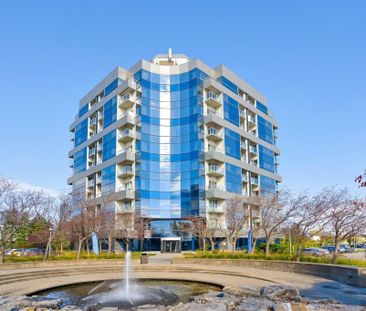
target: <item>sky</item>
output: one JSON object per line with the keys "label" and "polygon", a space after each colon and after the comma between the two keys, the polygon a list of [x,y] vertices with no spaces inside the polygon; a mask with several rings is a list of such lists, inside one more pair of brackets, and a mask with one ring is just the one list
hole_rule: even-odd
{"label": "sky", "polygon": [[149,60],[156,54],[165,53],[171,47],[174,53],[183,53],[192,58],[198,58],[210,66],[225,65],[267,97],[269,105],[280,125],[278,144],[281,150],[279,173],[283,178],[283,184],[294,191],[308,190],[315,192],[329,185],[346,186],[359,193],[365,193],[354,182],[354,177],[366,169],[366,140],[362,129],[366,115],[366,1],[311,0],[307,1],[193,1],[113,1],[73,0],[55,1],[12,1],[0,1],[0,133],[1,137],[0,174],[28,185],[57,191],[65,188],[67,178],[72,174],[67,155],[71,147],[69,127],[77,111],[79,99],[117,66],[129,68],[142,58]]}

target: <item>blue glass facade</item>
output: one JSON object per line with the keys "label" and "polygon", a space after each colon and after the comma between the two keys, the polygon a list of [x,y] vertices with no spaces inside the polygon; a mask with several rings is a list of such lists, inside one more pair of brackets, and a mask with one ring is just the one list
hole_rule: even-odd
{"label": "blue glass facade", "polygon": [[236,94],[238,94],[238,89],[237,85],[236,85],[229,80],[223,76],[222,76],[218,78],[217,81]]}
{"label": "blue glass facade", "polygon": [[240,152],[240,135],[237,133],[229,129],[225,128],[225,154],[232,157],[240,160],[241,159]]}
{"label": "blue glass facade", "polygon": [[114,90],[118,87],[118,85],[122,83],[122,80],[120,79],[116,79],[108,85],[104,90],[104,96],[107,96],[108,95]]}
{"label": "blue glass facade", "polygon": [[204,178],[199,175],[199,156],[203,148],[203,142],[198,139],[198,120],[202,115],[201,99],[198,93],[198,88],[205,76],[201,71],[195,70],[179,75],[159,75],[142,70],[134,76],[140,83],[142,87],[141,126],[140,158],[141,160],[139,177],[135,180],[138,193],[140,215],[154,219],[172,219],[183,218],[199,214],[200,193],[203,193]]}
{"label": "blue glass facade", "polygon": [[105,128],[111,124],[116,121],[117,117],[117,98],[116,96],[114,97],[105,103],[104,108],[104,128]]}
{"label": "blue glass facade", "polygon": [[224,95],[224,118],[228,121],[232,123],[237,126],[239,126],[239,103],[230,97],[226,95]]}
{"label": "blue glass facade", "polygon": [[79,118],[81,117],[88,112],[89,108],[89,104],[86,104],[80,108],[78,116],[79,116]]}
{"label": "blue glass facade", "polygon": [[258,122],[258,137],[271,144],[273,144],[273,127],[271,123],[260,116],[259,115],[257,116]]}
{"label": "blue glass facade", "polygon": [[256,105],[257,109],[268,115],[268,109],[265,105],[258,101],[256,101]]}
{"label": "blue glass facade", "polygon": [[81,172],[86,170],[87,151],[87,149],[86,147],[75,153],[74,158],[74,162],[73,167],[74,173],[76,173]]}
{"label": "blue glass facade", "polygon": [[234,165],[232,165],[228,163],[225,164],[226,172],[226,191],[234,193],[241,194],[242,192],[242,175],[241,168]]}
{"label": "blue glass facade", "polygon": [[274,193],[276,190],[276,182],[275,180],[265,176],[261,175],[260,178],[260,188],[261,194]]}
{"label": "blue glass facade", "polygon": [[115,188],[116,174],[116,166],[114,165],[107,167],[106,168],[102,170],[102,181],[101,179],[102,187],[102,192],[105,193],[112,192],[116,190]]}
{"label": "blue glass facade", "polygon": [[75,147],[78,146],[87,140],[88,136],[88,119],[86,119],[81,122],[75,127]]}
{"label": "blue glass facade", "polygon": [[275,156],[273,151],[261,145],[259,145],[259,164],[260,168],[261,168],[274,173],[275,171],[275,166],[274,162]]}
{"label": "blue glass facade", "polygon": [[116,130],[114,130],[110,132],[103,137],[103,161],[105,161],[112,158],[116,155]]}

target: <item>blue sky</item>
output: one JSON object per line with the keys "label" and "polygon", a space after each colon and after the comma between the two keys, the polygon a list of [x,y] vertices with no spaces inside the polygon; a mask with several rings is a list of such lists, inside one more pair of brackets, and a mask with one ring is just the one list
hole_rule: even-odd
{"label": "blue sky", "polygon": [[13,1],[0,2],[0,94],[1,116],[0,129],[2,145],[0,155],[0,174],[28,184],[53,189],[63,189],[71,173],[67,156],[70,146],[68,128],[76,113],[79,99],[106,75],[118,65],[129,68],[142,58],[149,59],[172,46],[174,52],[201,59],[210,66],[224,64],[268,97],[270,106],[280,123],[279,144],[282,153],[280,171],[285,185],[296,191],[307,189],[314,191],[328,185],[348,186],[355,191],[354,177],[366,168],[366,141],[362,128],[366,114],[366,1],[147,1]]}

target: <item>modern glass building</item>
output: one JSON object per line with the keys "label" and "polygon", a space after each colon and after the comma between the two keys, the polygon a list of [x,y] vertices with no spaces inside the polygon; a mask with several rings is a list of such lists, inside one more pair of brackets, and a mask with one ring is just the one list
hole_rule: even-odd
{"label": "modern glass building", "polygon": [[195,246],[191,238],[179,232],[180,224],[193,216],[225,218],[225,200],[234,195],[249,195],[275,191],[281,179],[277,172],[279,150],[276,146],[276,132],[278,125],[267,105],[266,98],[224,66],[211,68],[199,60],[193,60],[184,55],[170,54],[155,56],[151,61],[141,60],[129,70],[118,67],[81,99],[76,117],[70,128],[73,148],[69,153],[73,175],[68,179],[74,199],[86,199],[85,203],[95,205],[112,215],[109,220],[118,225],[118,218],[131,218],[132,223],[141,223],[142,241],[138,245],[146,250],[174,250],[178,248],[189,249]]}

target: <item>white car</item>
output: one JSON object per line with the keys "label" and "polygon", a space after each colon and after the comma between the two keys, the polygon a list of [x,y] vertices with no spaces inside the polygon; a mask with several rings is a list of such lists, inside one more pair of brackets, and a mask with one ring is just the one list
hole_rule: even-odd
{"label": "white car", "polygon": [[329,254],[329,251],[325,249],[317,248],[305,248],[303,251],[303,255],[308,255],[320,257],[320,256],[324,256]]}

